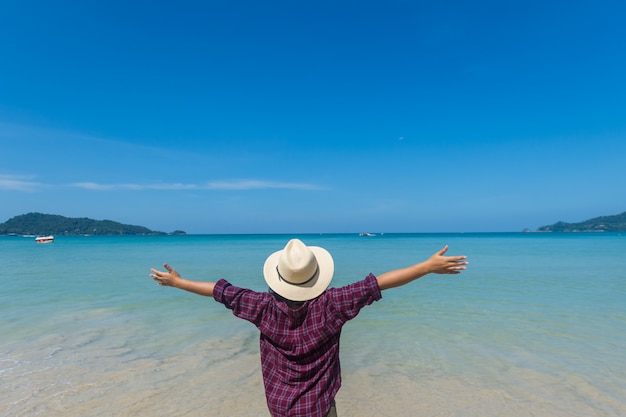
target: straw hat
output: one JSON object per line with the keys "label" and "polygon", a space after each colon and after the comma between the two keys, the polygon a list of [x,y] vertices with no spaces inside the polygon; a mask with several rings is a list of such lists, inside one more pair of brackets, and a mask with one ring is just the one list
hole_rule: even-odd
{"label": "straw hat", "polygon": [[314,299],[323,293],[329,285],[334,272],[334,263],[331,254],[323,248],[314,246],[306,246],[301,240],[293,239],[286,244],[285,248],[272,254],[266,259],[263,270],[265,280],[270,288],[284,298],[294,301],[304,301]]}

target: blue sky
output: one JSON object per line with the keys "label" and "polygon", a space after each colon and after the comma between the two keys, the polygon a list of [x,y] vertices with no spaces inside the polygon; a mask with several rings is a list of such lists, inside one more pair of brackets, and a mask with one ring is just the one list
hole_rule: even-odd
{"label": "blue sky", "polygon": [[560,221],[576,221],[626,211],[626,3],[619,1],[298,1],[158,2],[106,1],[15,2],[1,0],[0,5],[0,163],[0,222],[31,211],[75,217],[113,220],[168,232],[179,229],[192,233],[463,232],[518,231]]}

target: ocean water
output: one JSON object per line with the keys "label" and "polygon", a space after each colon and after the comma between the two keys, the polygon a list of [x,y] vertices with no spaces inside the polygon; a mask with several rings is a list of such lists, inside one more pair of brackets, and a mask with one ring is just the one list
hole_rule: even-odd
{"label": "ocean water", "polygon": [[336,268],[333,287],[424,260],[447,243],[451,253],[469,256],[469,269],[460,275],[430,275],[406,286],[385,291],[382,300],[366,308],[343,329],[341,351],[343,385],[337,398],[339,416],[625,416],[626,412],[626,272],[622,261],[626,252],[626,235],[605,233],[558,234],[514,233],[510,234],[389,234],[367,238],[354,235],[277,235],[98,237],[58,237],[54,244],[36,245],[33,238],[0,236],[0,416],[255,416],[267,416],[258,355],[258,332],[210,298],[158,286],[148,277],[149,269],[168,262],[187,279],[214,281],[223,277],[238,285],[265,291],[261,268],[266,257],[293,237],[327,248],[333,255]]}

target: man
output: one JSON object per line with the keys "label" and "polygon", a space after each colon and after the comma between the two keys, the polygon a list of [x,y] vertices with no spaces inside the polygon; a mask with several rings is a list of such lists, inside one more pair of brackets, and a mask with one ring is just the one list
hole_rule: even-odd
{"label": "man", "polygon": [[273,417],[299,416],[308,417],[328,417],[337,416],[334,399],[341,385],[341,376],[339,358],[339,340],[343,325],[358,314],[361,308],[380,299],[382,290],[407,284],[429,273],[457,274],[466,269],[466,256],[445,256],[447,245],[425,261],[408,267],[387,272],[377,277],[370,273],[364,280],[339,288],[328,288],[334,273],[334,263],[331,255],[324,248],[306,245],[298,239],[291,239],[283,249],[272,254],[266,259],[263,270],[270,292],[258,292],[234,286],[224,279],[213,282],[202,282],[183,279],[176,270],[164,263],[165,271],[151,269],[151,276],[159,285],[175,287],[204,296],[211,296],[232,311],[234,315],[253,323],[260,330],[260,353],[267,404]]}

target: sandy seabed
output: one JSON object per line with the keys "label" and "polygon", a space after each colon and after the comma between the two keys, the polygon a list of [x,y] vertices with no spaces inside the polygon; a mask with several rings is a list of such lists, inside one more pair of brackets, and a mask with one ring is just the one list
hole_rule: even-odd
{"label": "sandy seabed", "polygon": [[[71,350],[60,336],[50,336],[48,343],[43,343],[36,352],[12,353],[0,362],[0,379],[2,386],[0,397],[0,416],[91,417],[113,416],[118,417],[167,417],[225,416],[250,417],[269,416],[265,403],[258,353],[245,346],[249,342],[236,339],[208,341],[191,349],[164,358],[140,357],[125,345],[112,345],[85,350],[79,340]],[[500,382],[477,376],[427,375],[419,377],[401,372],[386,372],[384,363],[377,363],[372,368],[355,370],[344,369],[342,387],[336,399],[339,417],[441,416],[478,417],[496,416],[519,417],[536,416],[565,417],[626,416],[626,404],[617,392],[604,392],[579,375],[551,377],[535,371],[519,369],[504,373]]]}

